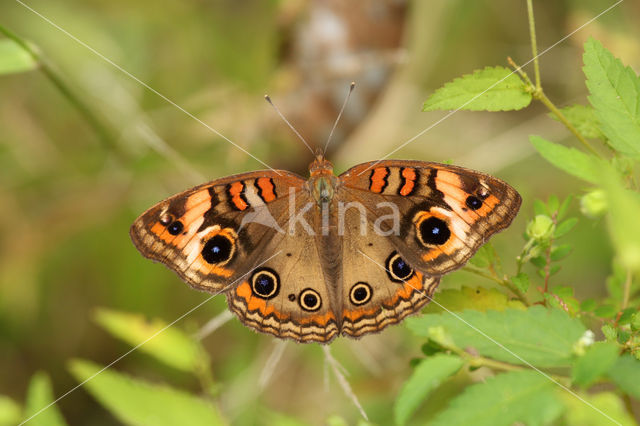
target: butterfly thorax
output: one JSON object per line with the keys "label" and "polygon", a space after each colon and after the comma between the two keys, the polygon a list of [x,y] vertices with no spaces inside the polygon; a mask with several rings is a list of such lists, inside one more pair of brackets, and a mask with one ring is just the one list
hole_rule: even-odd
{"label": "butterfly thorax", "polygon": [[333,173],[333,165],[320,154],[318,154],[314,162],[310,164],[309,168],[310,172],[310,177],[308,182],[308,186],[317,204],[321,206],[324,204],[329,204],[332,200],[339,182],[339,179]]}

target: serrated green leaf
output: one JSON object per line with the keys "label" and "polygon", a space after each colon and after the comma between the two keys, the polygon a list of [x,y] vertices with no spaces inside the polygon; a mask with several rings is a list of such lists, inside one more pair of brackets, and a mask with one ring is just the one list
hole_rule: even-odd
{"label": "serrated green leaf", "polygon": [[570,218],[558,224],[554,232],[554,236],[555,238],[559,238],[565,235],[578,223],[578,219],[576,218]]}
{"label": "serrated green leaf", "polygon": [[12,399],[4,395],[0,395],[0,426],[13,426],[21,422],[22,416],[22,410],[19,404]]}
{"label": "serrated green leaf", "polygon": [[471,258],[469,262],[474,265],[480,268],[485,268],[491,264],[493,260],[494,255],[493,251],[489,249],[488,245],[484,245],[477,251],[475,255]]}
{"label": "serrated green leaf", "polygon": [[13,40],[7,39],[0,39],[0,75],[25,72],[30,71],[36,68],[38,64],[32,56]]}
{"label": "serrated green leaf", "polygon": [[632,355],[626,354],[621,356],[607,374],[622,390],[637,399],[640,399],[640,360],[635,359]]}
{"label": "serrated green leaf", "polygon": [[625,410],[624,405],[618,396],[609,392],[604,392],[593,395],[585,394],[579,394],[581,400],[566,392],[560,391],[559,395],[563,401],[566,408],[563,425],[570,426],[597,426],[614,424],[618,423],[622,426],[632,426],[636,424],[631,417]]}
{"label": "serrated green leaf", "polygon": [[462,394],[452,400],[448,407],[436,416],[429,425],[433,426],[440,425],[509,426],[515,424],[525,424],[531,426],[548,424],[562,414],[563,407],[555,394],[555,384],[547,378],[535,371],[513,371],[488,378],[485,382],[468,386]]}
{"label": "serrated green leaf", "polygon": [[607,373],[616,362],[618,355],[618,346],[610,342],[596,342],[588,348],[584,355],[578,357],[572,369],[572,381],[579,386],[587,387],[594,383],[599,378]]}
{"label": "serrated green leaf", "polygon": [[455,110],[459,109],[476,111],[480,110],[495,111],[518,110],[527,106],[532,101],[532,95],[527,91],[526,86],[519,76],[508,69],[503,67],[486,67],[485,69],[476,71],[472,74],[465,75],[445,84],[442,88],[438,89],[423,105],[423,111],[444,110]]}
{"label": "serrated green leaf", "polygon": [[489,288],[479,287],[473,288],[464,286],[460,289],[447,289],[438,293],[436,303],[430,303],[424,311],[427,313],[438,313],[442,312],[446,309],[450,311],[461,311],[467,309],[471,309],[479,311],[485,311],[490,309],[501,311],[508,308],[517,308],[524,309],[524,305],[519,301],[509,300],[505,294],[494,288]]}
{"label": "serrated green leaf", "polygon": [[396,400],[394,407],[394,415],[396,423],[402,425],[406,422],[428,395],[432,391],[440,385],[445,379],[454,374],[461,368],[464,363],[459,356],[440,354],[424,359],[415,368],[411,376],[404,384]]}
{"label": "serrated green leaf", "polygon": [[557,213],[556,220],[561,221],[564,217],[567,211],[573,200],[573,195],[569,195],[562,203],[559,208]]}
{"label": "serrated green leaf", "polygon": [[601,124],[600,128],[609,140],[609,144],[619,152],[636,157],[640,156],[640,86],[640,79],[630,67],[626,67],[596,40],[591,37],[584,45],[585,51],[583,56],[584,64],[583,70],[587,79],[586,84],[590,94],[589,99]]}
{"label": "serrated green leaf", "polygon": [[511,281],[522,293],[526,293],[527,292],[530,285],[530,281],[528,275],[525,273],[521,272],[516,275],[512,277],[511,276]]}
{"label": "serrated green leaf", "polygon": [[[595,138],[604,139],[605,137],[599,128],[600,124],[593,108],[585,105],[575,104],[562,108],[561,111],[565,117],[584,138]],[[549,113],[550,117],[557,121],[559,121],[558,117],[553,113]]]}
{"label": "serrated green leaf", "polygon": [[530,141],[539,154],[554,166],[574,176],[591,183],[598,183],[599,179],[597,171],[598,164],[597,159],[574,148],[570,148],[546,140],[538,136],[532,135]]}
{"label": "serrated green leaf", "polygon": [[601,330],[603,334],[608,341],[616,341],[617,337],[617,331],[614,327],[609,324],[606,324],[601,327]]}
{"label": "serrated green leaf", "polygon": [[103,309],[97,309],[95,316],[96,322],[112,335],[124,341],[132,346],[145,342],[139,349],[172,367],[183,371],[194,372],[207,364],[207,355],[198,341],[175,327],[167,327],[166,323],[160,320],[147,321],[143,316],[139,315]]}
{"label": "serrated green leaf", "polygon": [[31,379],[27,393],[25,408],[25,419],[32,417],[29,421],[30,425],[39,426],[37,425],[48,426],[65,425],[67,424],[58,408],[57,404],[49,405],[55,400],[49,376],[42,372],[37,372]]}
{"label": "serrated green leaf", "polygon": [[435,314],[427,314],[405,320],[409,329],[415,334],[422,337],[428,337],[430,328],[441,327],[454,341],[457,346],[462,348],[473,347],[480,355],[515,364],[526,365],[527,362],[540,367],[552,367],[567,366],[572,363],[573,346],[581,337],[586,329],[578,319],[571,317],[563,311],[556,309],[546,309],[541,306],[535,306],[525,310],[508,309],[502,312],[494,311],[480,312],[469,310],[454,315],[449,313]]}
{"label": "serrated green leaf", "polygon": [[212,426],[225,424],[217,408],[209,402],[188,393],[163,385],[154,384],[128,376],[110,369],[102,371],[102,367],[88,361],[80,360],[75,360],[70,363],[70,371],[77,381],[82,382],[90,378],[83,386],[98,402],[104,406],[117,418],[126,425],[152,425],[157,426],[192,425]]}

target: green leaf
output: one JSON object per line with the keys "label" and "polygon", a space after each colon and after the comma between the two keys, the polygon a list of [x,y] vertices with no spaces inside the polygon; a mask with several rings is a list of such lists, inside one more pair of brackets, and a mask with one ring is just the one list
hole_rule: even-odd
{"label": "green leaf", "polygon": [[494,259],[494,255],[493,250],[489,249],[488,245],[484,245],[477,251],[475,255],[471,258],[469,262],[474,265],[480,268],[486,268],[492,263]]}
{"label": "green leaf", "polygon": [[27,423],[35,426],[39,425],[48,426],[65,425],[67,424],[59,410],[57,404],[49,405],[54,401],[54,397],[50,380],[48,376],[43,372],[37,372],[31,379],[27,393],[25,412],[25,419],[35,416]]}
{"label": "green leaf", "polygon": [[559,238],[563,236],[569,232],[578,222],[578,218],[570,218],[558,224],[554,232],[554,236],[555,238]]}
{"label": "green leaf", "polygon": [[157,319],[150,322],[140,315],[114,311],[105,309],[97,309],[95,316],[96,322],[112,335],[133,346],[146,342],[138,349],[177,369],[188,372],[195,372],[208,364],[207,355],[197,340],[175,327],[167,327],[166,323]]}
{"label": "green leaf", "polygon": [[563,406],[555,394],[555,384],[547,378],[535,371],[513,371],[488,378],[485,382],[468,386],[462,394],[452,400],[448,407],[437,415],[429,425],[433,426],[440,425],[509,426],[514,424],[539,425],[549,424],[563,412]]}
{"label": "green leaf", "polygon": [[618,345],[608,342],[596,342],[588,348],[584,355],[580,356],[577,360],[572,369],[572,381],[579,386],[587,387],[594,383],[595,381],[608,372],[611,367],[615,364],[618,357]]}
{"label": "green leaf", "polygon": [[13,426],[21,422],[22,416],[22,411],[20,405],[12,399],[4,395],[0,395],[0,426]]}
{"label": "green leaf", "polygon": [[557,220],[560,221],[563,219],[571,204],[573,200],[573,196],[569,195],[562,203],[559,208],[558,211],[557,216]]}
{"label": "green leaf", "polygon": [[529,105],[533,96],[527,91],[527,87],[517,74],[504,67],[486,67],[485,69],[476,71],[472,74],[465,75],[445,84],[442,88],[438,89],[423,105],[423,111],[444,110],[469,110],[476,111],[480,110],[495,111],[518,110]]}
{"label": "green leaf", "polygon": [[570,426],[597,426],[615,424],[617,423],[623,426],[632,426],[636,424],[631,417],[625,410],[623,403],[615,394],[608,392],[604,392],[593,395],[585,394],[579,394],[581,399],[567,392],[559,391],[562,399],[566,408],[563,425]]}
{"label": "green leaf", "polygon": [[163,385],[159,385],[136,379],[110,369],[102,371],[102,367],[88,361],[80,360],[75,360],[70,363],[70,373],[80,382],[88,380],[83,387],[100,403],[108,409],[114,416],[127,425],[145,425],[166,426],[179,425],[208,426],[225,424],[216,407],[203,399],[179,390]]}
{"label": "green leaf", "polygon": [[567,244],[563,245],[561,245],[553,248],[551,252],[550,258],[552,261],[556,261],[560,260],[568,255],[572,250],[572,249],[571,245]]}
{"label": "green leaf", "polygon": [[535,198],[534,203],[534,213],[537,215],[545,215],[550,216],[551,214],[548,210],[546,204],[540,200]]}
{"label": "green leaf", "polygon": [[640,198],[637,193],[626,189],[615,172],[609,167],[605,167],[601,172],[601,183],[606,194],[609,206],[608,221],[609,232],[617,254],[617,259],[623,268],[635,271],[640,270],[640,227],[637,220],[640,216]]}
{"label": "green leaf", "polygon": [[597,172],[598,163],[595,158],[578,150],[548,141],[538,136],[532,135],[530,141],[540,155],[553,165],[569,174],[591,183],[598,183],[599,179]]}
{"label": "green leaf", "polygon": [[508,308],[524,308],[524,305],[518,301],[509,300],[505,294],[494,288],[475,287],[475,288],[464,286],[460,289],[447,289],[440,292],[435,303],[430,303],[424,311],[427,313],[439,313],[445,311],[445,308],[450,311],[461,311],[467,309],[471,309],[479,311],[494,310],[502,311]]}
{"label": "green leaf", "polygon": [[594,315],[595,315],[601,318],[610,318],[617,314],[617,310],[615,306],[607,304],[603,305],[601,305],[597,307],[594,311]]}
{"label": "green leaf", "polygon": [[473,347],[480,355],[515,364],[523,365],[527,362],[540,367],[552,367],[567,366],[572,364],[573,346],[581,337],[586,329],[578,319],[570,317],[563,311],[556,309],[546,309],[541,306],[535,306],[525,310],[508,309],[502,312],[494,311],[480,312],[469,310],[454,315],[449,313],[437,314],[427,314],[405,320],[409,329],[415,334],[422,337],[429,337],[429,329],[441,326],[460,348]]}
{"label": "green leaf", "polygon": [[530,285],[530,281],[528,275],[525,273],[521,272],[516,275],[512,277],[511,278],[512,283],[523,293],[527,292]]}
{"label": "green leaf", "polygon": [[[605,137],[599,128],[600,124],[593,108],[585,105],[575,104],[561,109],[562,113],[565,117],[576,129],[584,138],[595,138],[604,139]],[[549,113],[550,117],[557,121],[559,121],[558,117],[553,113]]]}
{"label": "green leaf", "polygon": [[25,72],[35,69],[38,65],[37,61],[23,48],[13,40],[7,39],[0,39],[0,75]]}
{"label": "green leaf", "polygon": [[581,311],[587,312],[592,311],[596,308],[597,304],[596,300],[591,298],[592,299],[587,299],[582,302],[580,306]]}
{"label": "green leaf", "polygon": [[638,105],[640,101],[640,80],[630,67],[626,67],[596,40],[591,37],[584,45],[585,51],[583,56],[584,64],[583,70],[587,79],[586,84],[591,94],[589,99],[601,124],[600,128],[608,139],[611,146],[619,152],[636,157],[640,156],[640,109]]}
{"label": "green leaf", "polygon": [[404,384],[396,400],[394,407],[394,415],[396,423],[402,425],[406,422],[419,406],[424,399],[447,378],[455,373],[461,368],[464,363],[458,356],[439,354],[432,357],[422,360],[415,368],[411,376]]}
{"label": "green leaf", "polygon": [[613,367],[609,370],[608,375],[622,390],[637,399],[640,399],[640,361],[636,359],[631,355],[625,354],[619,358]]}

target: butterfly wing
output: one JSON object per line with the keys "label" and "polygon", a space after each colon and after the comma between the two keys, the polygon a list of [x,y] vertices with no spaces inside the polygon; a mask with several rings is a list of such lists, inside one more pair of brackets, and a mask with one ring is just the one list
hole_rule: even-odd
{"label": "butterfly wing", "polygon": [[[359,204],[353,204],[344,210],[344,234],[342,254],[342,293],[341,328],[342,334],[352,337],[358,337],[368,333],[378,332],[389,325],[399,323],[407,316],[418,311],[430,300],[439,282],[439,277],[428,276],[413,268],[409,264],[399,253],[392,240],[377,232],[372,221],[361,221],[364,215]],[[349,199],[349,191],[340,191],[338,195],[340,199]]]}
{"label": "butterfly wing", "polygon": [[[438,276],[463,266],[478,249],[491,235],[508,227],[518,212],[522,197],[510,186],[501,180],[483,173],[460,167],[417,161],[386,160],[359,164],[339,176],[347,198],[359,202],[366,206],[369,220],[379,225],[380,231],[388,233],[388,237],[402,257],[417,269],[429,275]],[[383,221],[379,220],[385,215],[390,219]],[[391,218],[397,215],[397,222]]]}
{"label": "butterfly wing", "polygon": [[301,191],[306,181],[295,174],[284,171],[258,171],[226,177],[192,188],[160,202],[143,213],[131,226],[130,235],[136,247],[145,257],[161,262],[174,271],[185,281],[197,289],[213,292],[221,292],[239,280],[254,265],[262,260],[258,253],[267,258],[269,254],[256,250],[269,235],[277,232],[279,224],[272,212],[287,210],[289,193]]}

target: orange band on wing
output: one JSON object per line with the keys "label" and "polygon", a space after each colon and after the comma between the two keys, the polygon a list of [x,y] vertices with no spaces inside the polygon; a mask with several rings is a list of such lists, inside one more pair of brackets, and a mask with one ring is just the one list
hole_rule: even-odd
{"label": "orange band on wing", "polygon": [[384,167],[374,169],[371,175],[370,180],[370,190],[376,193],[380,193],[384,190],[387,185],[386,177],[388,176],[389,172],[388,168]]}
{"label": "orange band on wing", "polygon": [[273,182],[271,178],[262,177],[257,179],[257,184],[260,189],[259,196],[267,203],[272,201],[276,199],[275,188]]}
{"label": "orange band on wing", "polygon": [[235,207],[239,210],[245,210],[248,206],[248,204],[244,198],[242,193],[245,185],[241,182],[235,182],[229,186],[228,192],[231,198],[231,201]]}
{"label": "orange band on wing", "polygon": [[415,187],[415,181],[417,176],[414,168],[403,168],[401,174],[404,182],[402,186],[399,191],[400,195],[405,196],[410,195],[413,191]]}

